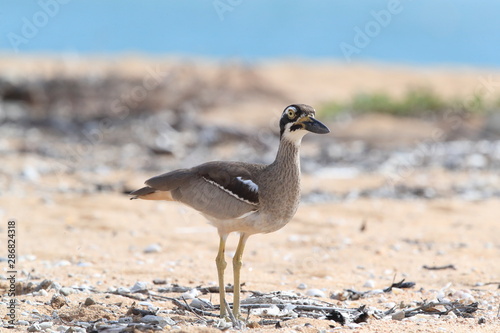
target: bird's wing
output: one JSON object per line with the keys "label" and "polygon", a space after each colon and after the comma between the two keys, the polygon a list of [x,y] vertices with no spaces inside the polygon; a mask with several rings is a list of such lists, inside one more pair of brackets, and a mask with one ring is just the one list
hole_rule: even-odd
{"label": "bird's wing", "polygon": [[259,209],[259,190],[258,183],[255,177],[255,173],[260,167],[259,165],[231,162],[209,162],[193,168],[178,170],[154,177],[146,181],[147,188],[138,190],[131,195],[144,193],[148,194],[157,191],[168,191],[173,199],[188,205],[206,215],[220,220],[240,218],[246,216]]}

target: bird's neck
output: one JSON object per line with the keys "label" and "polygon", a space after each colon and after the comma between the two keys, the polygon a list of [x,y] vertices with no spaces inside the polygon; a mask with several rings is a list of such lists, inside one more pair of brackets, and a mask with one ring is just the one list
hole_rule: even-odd
{"label": "bird's neck", "polygon": [[299,152],[301,140],[293,141],[288,139],[284,137],[280,138],[280,143],[275,161],[272,164],[283,170],[285,170],[294,174],[293,176],[298,177],[300,174],[300,163]]}

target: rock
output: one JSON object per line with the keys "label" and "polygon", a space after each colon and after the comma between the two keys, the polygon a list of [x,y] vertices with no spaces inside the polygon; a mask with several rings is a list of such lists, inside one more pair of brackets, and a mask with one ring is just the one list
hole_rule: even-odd
{"label": "rock", "polygon": [[192,289],[188,291],[181,294],[181,298],[188,299],[192,299],[196,298],[199,294],[199,291],[196,289]]}
{"label": "rock", "polygon": [[55,261],[54,266],[58,267],[65,266],[70,266],[71,264],[72,263],[66,260],[61,260],[56,262]]}
{"label": "rock", "polygon": [[297,287],[298,288],[296,289],[303,290],[307,289],[307,285],[304,283],[300,283]]}
{"label": "rock", "polygon": [[306,295],[312,297],[326,297],[325,293],[319,289],[309,289],[308,291],[307,289]]}
{"label": "rock", "polygon": [[140,319],[140,322],[150,324],[156,324],[163,328],[167,325],[171,326],[177,324],[173,320],[167,317],[158,316],[152,315],[147,315]]}
{"label": "rock", "polygon": [[370,279],[371,280],[367,280],[364,284],[363,287],[368,288],[374,288],[375,286],[375,281]]}
{"label": "rock", "polygon": [[53,326],[53,323],[51,322],[43,322],[39,324],[40,328],[43,330],[45,330]]}
{"label": "rock", "polygon": [[41,328],[39,323],[35,323],[26,330],[29,332],[34,332],[41,331]]}
{"label": "rock", "polygon": [[162,249],[160,245],[158,244],[152,244],[148,246],[142,251],[147,254],[152,253],[157,253],[161,251]]}
{"label": "rock", "polygon": [[76,292],[75,291],[73,288],[65,287],[64,287],[59,290],[59,293],[64,296],[68,296]]}
{"label": "rock", "polygon": [[130,293],[130,289],[125,287],[119,287],[116,291],[116,293],[121,294],[126,294]]}
{"label": "rock", "polygon": [[18,320],[17,323],[17,325],[24,326],[29,326],[30,323],[28,321],[22,320]]}
{"label": "rock", "polygon": [[158,285],[160,285],[167,284],[167,280],[165,279],[161,279],[157,278],[159,279],[154,279],[153,282],[153,284]]}
{"label": "rock", "polygon": [[384,304],[384,308],[385,307],[389,309],[391,309],[395,307],[396,305],[396,303],[394,302],[388,302]]}
{"label": "rock", "polygon": [[201,309],[213,309],[213,305],[210,301],[203,299],[198,298],[194,298],[191,302],[190,305],[191,307]]}
{"label": "rock", "polygon": [[393,313],[391,317],[393,321],[394,320],[398,320],[399,321],[405,318],[405,312],[403,311],[400,311]]}
{"label": "rock", "polygon": [[39,283],[35,289],[35,291],[46,290],[50,288],[53,284],[54,283],[50,280],[46,279]]}
{"label": "rock", "polygon": [[88,299],[87,297],[84,303],[85,306],[88,306],[96,304],[96,303],[92,298],[88,297]]}
{"label": "rock", "polygon": [[57,291],[58,291],[63,287],[57,282],[53,282],[52,284],[52,288],[56,290]]}
{"label": "rock", "polygon": [[47,296],[48,294],[49,293],[45,290],[44,289],[40,290],[38,293],[37,291],[38,296]]}
{"label": "rock", "polygon": [[361,325],[356,323],[347,323],[349,324],[345,325],[351,329],[357,329],[361,328]]}
{"label": "rock", "polygon": [[120,317],[118,320],[119,323],[131,323],[133,322],[133,318],[128,316],[126,317]]}
{"label": "rock", "polygon": [[63,296],[58,295],[54,295],[50,301],[50,303],[51,307],[55,309],[59,309],[65,305],[66,305],[66,301]]}
{"label": "rock", "polygon": [[138,303],[139,305],[148,307],[150,309],[154,309],[155,307],[151,302],[143,301],[142,301]]}
{"label": "rock", "polygon": [[138,281],[130,288],[130,292],[133,293],[143,292],[147,292],[147,283],[145,282]]}

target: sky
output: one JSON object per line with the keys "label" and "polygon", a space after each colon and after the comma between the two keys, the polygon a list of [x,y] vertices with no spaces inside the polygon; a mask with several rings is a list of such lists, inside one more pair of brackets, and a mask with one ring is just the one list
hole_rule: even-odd
{"label": "sky", "polygon": [[94,55],[141,54],[160,56],[164,55],[253,60],[284,58],[329,59],[348,62],[369,61],[409,64],[435,64],[489,67],[500,67],[500,1],[494,0],[473,1],[465,0],[343,0],[292,1],[288,0],[135,0],[2,0],[0,11],[0,53],[38,53]]}

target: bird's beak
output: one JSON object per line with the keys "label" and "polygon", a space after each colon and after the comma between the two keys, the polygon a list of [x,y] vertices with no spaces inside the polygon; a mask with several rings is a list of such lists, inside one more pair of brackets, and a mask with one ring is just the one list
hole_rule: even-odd
{"label": "bird's beak", "polygon": [[300,123],[305,127],[303,128],[311,132],[319,134],[325,134],[330,132],[330,130],[322,123],[314,118],[309,117],[311,116],[307,116],[300,119],[299,119],[298,123]]}

